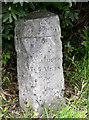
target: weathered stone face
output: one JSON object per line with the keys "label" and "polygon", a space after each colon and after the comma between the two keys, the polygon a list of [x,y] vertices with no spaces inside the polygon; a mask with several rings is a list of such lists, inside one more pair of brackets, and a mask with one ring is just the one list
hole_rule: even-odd
{"label": "weathered stone face", "polygon": [[20,105],[24,110],[25,108],[25,107],[30,105],[30,101],[31,102],[31,106],[34,110],[38,111],[38,114],[41,114],[41,110],[39,104],[41,105],[45,102],[46,107],[49,108],[54,107],[52,108],[57,108],[57,107],[59,104],[59,99],[61,102],[62,97],[61,96],[61,91],[64,87],[64,81],[62,63],[62,44],[60,39],[61,33],[59,20],[58,16],[52,13],[41,11],[43,12],[38,12],[31,13],[32,17],[23,18],[16,22],[15,33],[15,45],[17,53],[17,69],[18,75],[19,91],[19,95]]}

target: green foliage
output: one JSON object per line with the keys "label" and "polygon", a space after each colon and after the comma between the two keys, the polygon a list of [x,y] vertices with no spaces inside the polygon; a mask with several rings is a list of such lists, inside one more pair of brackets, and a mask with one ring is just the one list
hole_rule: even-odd
{"label": "green foliage", "polygon": [[64,28],[70,26],[68,27],[73,27],[74,25],[73,26],[73,21],[77,19],[78,21],[78,13],[73,11],[72,12],[70,8],[69,10],[64,9],[65,11],[64,15],[59,14],[61,15],[59,15],[62,20],[61,27]]}
{"label": "green foliage", "polygon": [[65,57],[64,61],[65,59],[64,63],[66,63],[64,65],[70,66],[68,65],[74,64],[74,58],[75,58],[73,54],[73,53],[75,49],[75,48],[70,45],[70,41],[66,43],[68,44],[65,45],[65,50],[66,48],[64,56],[65,56]]}
{"label": "green foliage", "polygon": [[7,119],[8,115],[8,110],[9,106],[5,106],[5,107],[2,105],[0,105],[0,110],[3,112],[0,114],[0,118],[3,118],[1,117],[6,116]]}
{"label": "green foliage", "polygon": [[10,60],[10,52],[8,50],[5,54],[5,51],[3,51],[2,56],[2,62],[5,66],[8,60],[9,58]]}
{"label": "green foliage", "polygon": [[66,70],[65,75],[66,79],[70,79],[69,82],[69,84],[73,86],[73,87],[75,86],[79,86],[79,89],[81,89],[81,85],[83,81],[84,79],[84,81],[88,81],[89,75],[89,65],[88,67],[89,62],[88,57],[89,51],[89,47],[88,43],[89,45],[89,39],[88,34],[85,30],[84,32],[83,39],[80,45],[81,45],[80,47],[76,49],[77,48],[72,47],[72,45],[70,45],[70,40],[65,46],[64,61],[65,65],[64,63],[64,69]]}
{"label": "green foliage", "polygon": [[[85,82],[88,81],[89,75],[89,62],[87,58],[87,57],[86,53],[83,59],[84,60],[79,61],[81,62],[76,61],[75,64],[76,69],[76,73],[74,72],[72,73],[72,77],[71,81],[73,81],[73,86],[77,85],[78,86],[81,88],[81,84],[84,80]],[[75,83],[75,81],[76,81],[76,82]]]}
{"label": "green foliage", "polygon": [[[42,108],[43,112],[42,116],[39,116],[39,118],[86,118],[87,116],[87,106],[84,105],[87,104],[87,98],[85,99],[86,92],[88,91],[87,83],[82,82],[82,86],[80,91],[78,88],[75,88],[75,95],[71,97],[71,98],[67,104],[62,106],[61,109],[59,106],[55,112],[53,109],[50,109],[48,112],[45,106],[45,103],[44,103]],[[30,108],[31,107],[27,107],[29,108],[29,112],[27,113],[26,114],[23,110],[23,115],[20,114],[20,113],[12,111],[12,113],[16,114],[17,115],[19,116],[15,118],[34,118],[37,112],[32,111]],[[1,106],[0,108],[2,109],[2,115],[0,116],[5,116],[7,118],[14,118],[10,112],[8,115],[8,110],[9,106],[4,106],[6,107]]]}
{"label": "green foliage", "polygon": [[3,80],[4,85],[5,83],[5,87],[7,87],[11,85],[11,81],[10,81],[9,77],[4,77]]}
{"label": "green foliage", "polygon": [[88,52],[89,48],[89,40],[88,31],[84,31],[84,36],[83,34],[84,41],[80,44],[83,45],[86,49]]}
{"label": "green foliage", "polygon": [[[78,88],[75,90],[75,94],[74,99],[72,95],[72,97],[66,106],[65,108],[64,106],[59,114],[60,117],[63,118],[86,118],[87,116],[87,106],[84,105],[87,104],[87,99],[88,98],[84,99],[84,95],[86,94],[88,89],[87,84],[87,83],[82,82],[82,86],[80,92]],[[79,98],[77,95],[77,89],[79,92]],[[85,90],[86,87],[87,89]]]}

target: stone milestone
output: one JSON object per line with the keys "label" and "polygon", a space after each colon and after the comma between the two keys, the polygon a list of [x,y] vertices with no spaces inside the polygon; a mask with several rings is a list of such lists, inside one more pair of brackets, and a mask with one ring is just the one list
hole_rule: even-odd
{"label": "stone milestone", "polygon": [[44,104],[47,109],[52,109],[50,108],[56,109],[63,100],[61,94],[61,90],[64,89],[64,80],[62,62],[62,45],[61,38],[60,40],[61,34],[60,23],[58,15],[57,15],[53,13],[41,11],[36,11],[31,13],[27,16],[23,18],[20,18],[15,24],[15,46],[17,54],[17,71],[18,75],[19,93],[19,99],[20,105],[25,111],[27,106],[32,106],[30,107],[40,115],[42,114],[42,110],[41,106]]}

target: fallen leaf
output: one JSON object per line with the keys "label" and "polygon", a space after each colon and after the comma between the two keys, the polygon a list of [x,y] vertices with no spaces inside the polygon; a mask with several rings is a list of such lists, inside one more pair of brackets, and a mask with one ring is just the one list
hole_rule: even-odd
{"label": "fallen leaf", "polygon": [[15,97],[15,95],[10,95],[13,97]]}
{"label": "fallen leaf", "polygon": [[6,97],[5,96],[2,92],[0,93],[3,99],[6,100]]}
{"label": "fallen leaf", "polygon": [[11,102],[11,99],[10,99],[6,102]]}
{"label": "fallen leaf", "polygon": [[14,109],[16,106],[15,104],[12,108]]}
{"label": "fallen leaf", "polygon": [[12,95],[9,94],[5,91],[3,91],[3,94],[10,96]]}

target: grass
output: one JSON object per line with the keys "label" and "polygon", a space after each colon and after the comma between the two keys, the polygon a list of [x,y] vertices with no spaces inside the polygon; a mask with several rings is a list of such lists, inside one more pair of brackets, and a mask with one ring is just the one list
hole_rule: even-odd
{"label": "grass", "polygon": [[[87,84],[85,83],[84,84],[83,82],[82,87],[78,98],[76,91],[75,93],[75,97],[74,95],[70,100],[66,105],[67,106],[62,106],[62,109],[58,108],[55,112],[52,110],[47,111],[46,107],[45,106],[44,104],[43,106],[43,115],[39,117],[42,118],[86,118],[87,116],[87,105],[83,105],[83,102],[87,104],[87,99],[84,99],[84,94],[85,96],[86,91],[84,91],[85,88]],[[16,118],[33,118],[35,117],[35,113],[33,116],[33,111],[29,109],[29,113],[25,113],[23,110],[23,115],[22,115],[17,112],[11,112],[14,113],[19,116]],[[15,118],[11,115],[13,114],[9,114],[8,116],[8,110],[9,106],[5,106],[3,110],[3,107],[0,107],[2,109],[2,113],[4,113],[0,116],[5,116],[7,118]]]}

